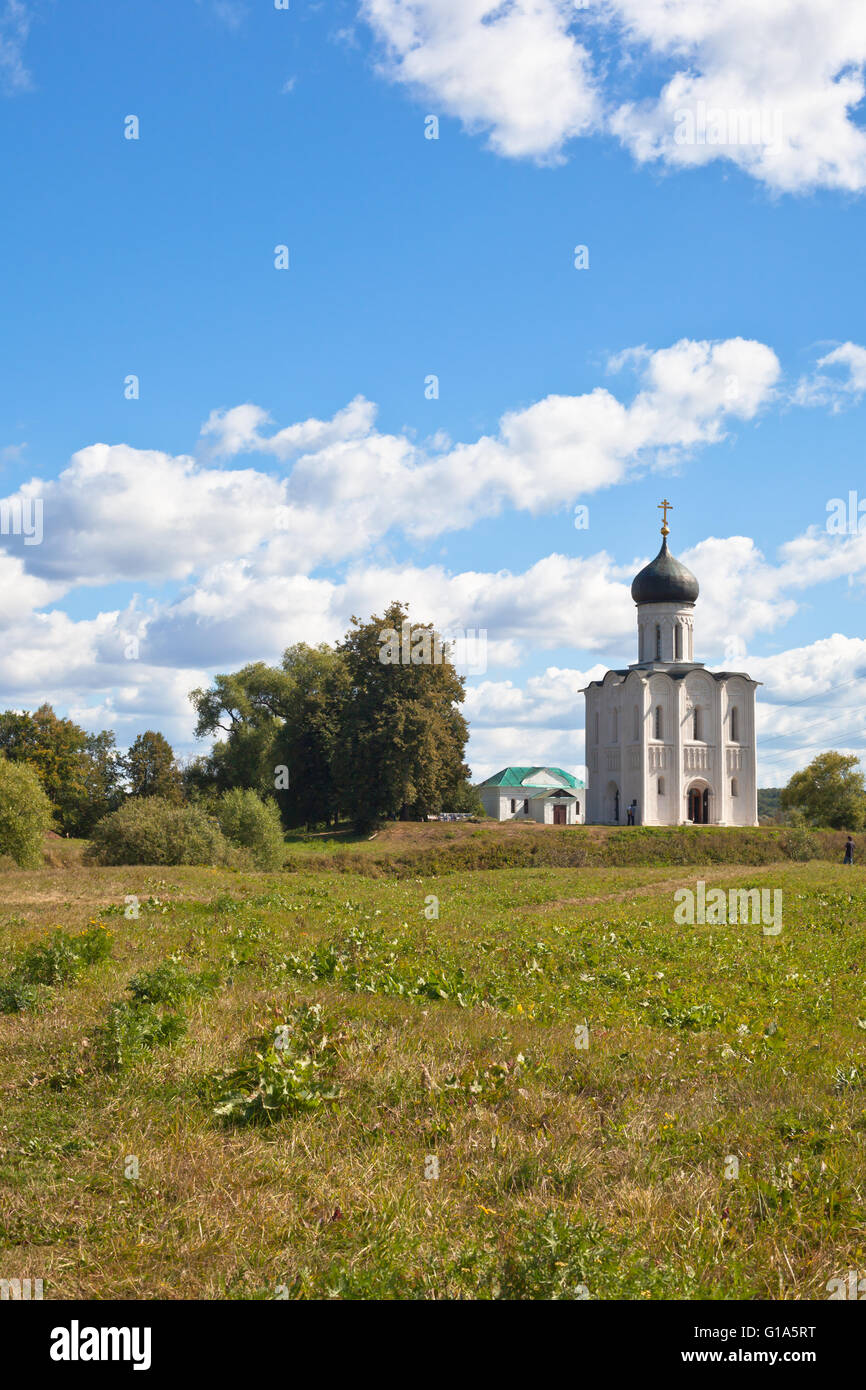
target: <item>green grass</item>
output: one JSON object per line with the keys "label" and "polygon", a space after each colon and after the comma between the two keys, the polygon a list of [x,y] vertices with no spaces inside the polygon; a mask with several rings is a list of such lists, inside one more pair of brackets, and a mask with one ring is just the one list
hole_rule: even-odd
{"label": "green grass", "polygon": [[[15,961],[43,961],[59,927],[72,939],[105,923],[112,939],[82,967],[58,968],[32,1008],[0,1016],[0,1277],[43,1277],[46,1297],[134,1298],[824,1298],[829,1278],[866,1266],[866,979],[863,947],[866,895],[859,872],[824,863],[532,867],[389,874],[381,860],[366,873],[327,870],[311,850],[286,873],[62,867],[4,873],[0,948]],[[701,877],[711,886],[782,888],[783,932],[770,938],[757,926],[676,926],[673,893]],[[138,918],[123,915],[130,894],[140,902]]]}

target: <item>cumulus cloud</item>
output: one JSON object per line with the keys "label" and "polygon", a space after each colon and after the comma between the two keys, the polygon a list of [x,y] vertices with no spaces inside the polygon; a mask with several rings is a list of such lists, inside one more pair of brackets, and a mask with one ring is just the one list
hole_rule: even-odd
{"label": "cumulus cloud", "polygon": [[[338,641],[354,613],[382,612],[392,598],[408,600],[413,614],[451,633],[486,634],[487,671],[470,668],[471,758],[491,771],[504,760],[550,761],[571,768],[582,756],[580,685],[606,667],[635,660],[635,614],[628,587],[647,556],[550,554],[494,572],[382,560],[382,541],[396,528],[410,539],[426,539],[510,507],[539,514],[721,440],[731,420],[749,420],[776,398],[780,364],[764,344],[735,339],[720,343],[683,341],[663,350],[631,349],[609,365],[635,374],[620,398],[604,387],[580,396],[554,396],[503,416],[495,432],[469,443],[427,442],[377,431],[373,405],[359,396],[332,417],[275,428],[266,411],[251,404],[211,413],[196,457],[99,443],[79,451],[55,480],[31,480],[5,503],[43,499],[44,543],[27,546],[23,535],[3,534],[0,549],[0,686],[15,707],[29,707],[47,698],[121,734],[153,724],[190,747],[193,720],[187,692],[214,673],[254,660],[274,660],[292,642]],[[768,559],[749,536],[707,537],[681,556],[702,581],[696,621],[696,653],[710,664],[756,670],[749,643],[789,621],[805,587],[842,578],[866,578],[866,535],[833,535],[815,525]],[[54,606],[80,586],[118,583],[159,585],[164,592],[92,618],[76,619]],[[565,651],[598,663],[592,673],[553,665],[527,676],[526,662],[561,661]],[[250,454],[262,461],[259,468],[239,465]]]}
{"label": "cumulus cloud", "polygon": [[623,24],[626,44],[645,45],[652,57],[672,60],[677,70],[656,97],[618,106],[610,126],[641,160],[659,159],[682,168],[721,158],[730,160],[775,190],[789,192],[824,187],[855,191],[866,185],[866,132],[851,119],[865,93],[863,70],[866,59],[866,20],[860,0],[838,0],[830,6],[820,0],[667,0],[612,0],[611,7]]}
{"label": "cumulus cloud", "polygon": [[[720,442],[730,420],[751,419],[773,398],[780,365],[770,347],[754,341],[735,339],[715,343],[684,340],[658,351],[640,350],[637,387],[627,404],[603,387],[579,396],[551,395],[523,410],[505,413],[496,433],[453,445],[435,440],[422,447],[407,436],[376,431],[374,405],[359,396],[325,422],[312,418],[265,435],[268,413],[252,403],[212,413],[203,429],[201,458],[99,443],[79,450],[55,480],[31,480],[5,502],[18,508],[29,499],[43,499],[45,544],[27,547],[21,535],[4,537],[7,548],[15,547],[29,572],[47,580],[93,584],[184,580],[212,566],[255,555],[263,574],[304,573],[360,555],[393,530],[422,542],[511,508],[539,515],[622,481],[638,469],[667,467],[698,447]],[[250,452],[268,457],[283,472],[221,466]]]}
{"label": "cumulus cloud", "polygon": [[587,50],[568,30],[575,8],[561,0],[514,0],[504,5],[495,0],[363,0],[361,12],[385,46],[383,69],[391,79],[403,83],[475,131],[486,131],[491,149],[503,155],[555,162],[565,141],[592,129],[597,120],[599,108]]}
{"label": "cumulus cloud", "polygon": [[[471,130],[482,130],[496,153],[545,161],[560,159],[567,141],[604,129],[618,137],[637,158],[683,169],[720,159],[730,161],[778,193],[826,187],[855,192],[866,186],[866,134],[855,118],[865,92],[866,20],[860,0],[675,0],[606,0],[584,7],[567,0],[516,0],[503,6],[494,0],[362,0],[361,12],[385,47],[384,73],[458,117]],[[618,45],[622,61],[615,65],[606,58],[612,44]],[[629,81],[641,90],[636,98],[624,90]]]}

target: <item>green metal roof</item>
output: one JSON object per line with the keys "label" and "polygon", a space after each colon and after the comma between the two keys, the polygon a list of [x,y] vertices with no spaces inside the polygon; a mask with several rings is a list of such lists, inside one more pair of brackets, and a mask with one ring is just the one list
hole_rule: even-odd
{"label": "green metal roof", "polygon": [[526,792],[535,791],[541,792],[554,790],[554,788],[524,780],[540,773],[546,773],[558,779],[561,786],[582,789],[585,784],[560,768],[547,766],[509,766],[480,784],[479,787],[517,787]]}

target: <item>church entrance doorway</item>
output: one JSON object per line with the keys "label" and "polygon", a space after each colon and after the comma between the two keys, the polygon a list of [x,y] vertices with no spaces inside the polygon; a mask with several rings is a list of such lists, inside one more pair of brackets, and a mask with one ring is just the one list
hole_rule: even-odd
{"label": "church entrance doorway", "polygon": [[694,786],[689,789],[688,796],[688,819],[695,824],[709,824],[709,787]]}
{"label": "church entrance doorway", "polygon": [[620,797],[619,790],[616,784],[611,781],[608,785],[606,794],[605,819],[608,823],[614,823],[618,824],[620,821]]}
{"label": "church entrance doorway", "polygon": [[553,810],[553,821],[554,825],[566,825],[567,821],[567,813],[566,806],[562,805],[554,805]]}

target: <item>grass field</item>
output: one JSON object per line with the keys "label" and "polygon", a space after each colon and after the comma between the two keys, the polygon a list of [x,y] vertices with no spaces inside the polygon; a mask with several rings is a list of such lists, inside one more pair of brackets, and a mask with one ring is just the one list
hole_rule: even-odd
{"label": "grass field", "polygon": [[[291,872],[255,875],[203,869],[84,869],[65,845],[51,868],[0,874],[0,1003],[0,1278],[43,1278],[46,1298],[826,1298],[827,1280],[866,1265],[866,978],[863,973],[866,894],[859,875],[829,862],[508,868],[391,876],[369,841],[370,873],[330,867],[336,844],[293,846]],[[783,931],[766,937],[759,926],[676,926],[673,893],[701,878],[713,886],[782,888]]]}

